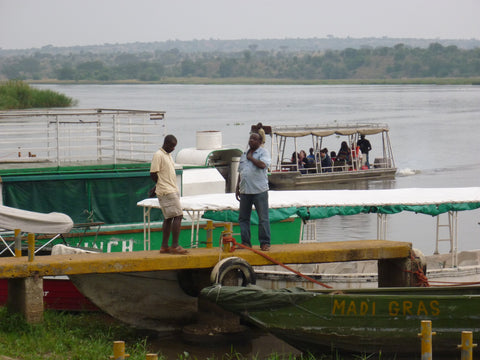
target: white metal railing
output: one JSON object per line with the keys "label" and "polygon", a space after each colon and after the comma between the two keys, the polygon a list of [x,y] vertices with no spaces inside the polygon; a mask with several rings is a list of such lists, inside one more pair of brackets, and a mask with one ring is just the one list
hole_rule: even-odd
{"label": "white metal railing", "polygon": [[166,130],[163,111],[124,110],[106,109],[56,109],[52,110],[10,111],[0,112],[0,162],[49,162],[58,165],[80,161],[98,161],[116,164],[119,160],[138,162],[150,161],[153,153],[160,145],[160,139],[165,136]]}

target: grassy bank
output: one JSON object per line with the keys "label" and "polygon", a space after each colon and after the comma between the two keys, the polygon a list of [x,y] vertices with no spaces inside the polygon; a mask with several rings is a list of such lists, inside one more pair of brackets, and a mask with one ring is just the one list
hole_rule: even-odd
{"label": "grassy bank", "polygon": [[204,85],[480,85],[480,78],[413,78],[391,79],[354,79],[308,80],[278,79],[246,78],[212,78],[190,77],[174,77],[172,78],[163,78],[162,80],[153,82],[144,82],[136,80],[103,82],[87,81],[64,81],[53,79],[46,79],[33,81],[29,81],[30,83],[45,84],[181,84]]}
{"label": "grassy bank", "polygon": [[138,336],[133,330],[114,321],[107,316],[99,313],[84,313],[76,314],[45,311],[43,324],[26,324],[23,318],[15,314],[8,314],[4,306],[0,311],[0,355],[6,356],[16,359],[40,360],[49,359],[59,360],[74,359],[90,360],[107,359],[113,354],[113,341],[121,340],[125,342],[131,360],[145,360],[146,348],[146,339]]}
{"label": "grassy bank", "polygon": [[0,83],[0,110],[26,109],[31,108],[60,107],[68,107],[74,105],[74,100],[62,94],[49,90],[41,90],[32,88],[30,85],[22,81],[11,80],[6,82]]}
{"label": "grassy bank", "polygon": [[[27,324],[22,317],[16,314],[8,314],[6,307],[0,307],[0,360],[3,356],[17,360],[88,360],[109,359],[113,354],[113,341],[125,341],[125,352],[129,354],[128,360],[145,360],[147,353],[156,353],[156,351],[148,348],[148,335],[144,334],[121,323],[102,313],[97,312],[89,313],[64,313],[53,311],[45,311],[43,324]],[[273,354],[265,360],[315,360],[314,356],[303,356],[295,358],[294,356],[281,356]],[[233,348],[230,353],[221,357],[222,360],[247,360],[243,355],[236,352]],[[177,355],[175,359],[188,360],[201,360],[184,352]],[[158,360],[173,360],[160,353],[158,353]],[[327,360],[331,357],[322,357],[323,360]],[[209,360],[221,360],[213,358]],[[261,360],[254,357],[255,360]]]}

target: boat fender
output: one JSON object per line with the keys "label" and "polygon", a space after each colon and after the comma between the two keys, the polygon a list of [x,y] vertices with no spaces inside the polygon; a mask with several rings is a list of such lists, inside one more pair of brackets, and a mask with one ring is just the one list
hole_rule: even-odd
{"label": "boat fender", "polygon": [[[256,276],[254,271],[251,265],[245,260],[241,258],[237,257],[229,257],[218,262],[213,269],[211,273],[210,280],[212,284],[218,284],[225,285],[222,283],[231,277],[229,276],[235,275],[238,279],[240,275],[242,279],[241,286],[245,286],[256,283]],[[227,278],[227,273],[229,275]]]}

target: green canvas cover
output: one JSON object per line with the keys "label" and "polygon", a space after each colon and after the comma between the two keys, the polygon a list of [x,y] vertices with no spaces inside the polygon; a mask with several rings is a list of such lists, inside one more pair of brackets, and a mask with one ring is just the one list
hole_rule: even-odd
{"label": "green canvas cover", "polygon": [[[103,172],[99,170],[82,175],[78,174],[73,176],[66,174],[33,175],[28,177],[12,176],[2,176],[2,188],[3,204],[11,207],[43,213],[60,212],[69,215],[75,223],[100,222],[111,224],[143,222],[142,210],[136,205],[138,201],[148,197],[148,191],[153,185],[149,171],[128,171],[124,172],[114,171]],[[155,212],[152,216],[152,221],[162,220],[161,212]]]}

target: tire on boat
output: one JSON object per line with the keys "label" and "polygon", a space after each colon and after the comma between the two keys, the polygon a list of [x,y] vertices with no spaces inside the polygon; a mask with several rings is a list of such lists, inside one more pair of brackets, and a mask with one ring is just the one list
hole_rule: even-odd
{"label": "tire on boat", "polygon": [[256,282],[256,275],[251,265],[244,259],[236,257],[229,257],[218,262],[213,269],[211,273],[210,280],[212,284],[231,285],[238,285],[238,280],[241,280],[241,286],[246,286],[250,284],[254,285]]}

